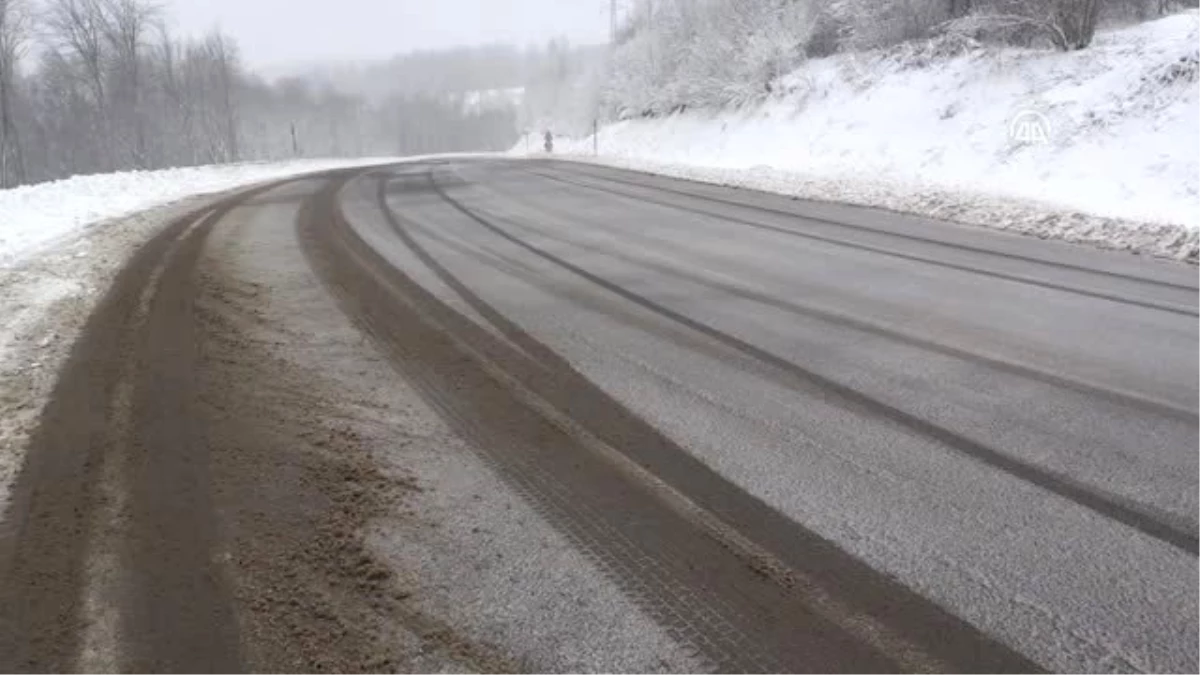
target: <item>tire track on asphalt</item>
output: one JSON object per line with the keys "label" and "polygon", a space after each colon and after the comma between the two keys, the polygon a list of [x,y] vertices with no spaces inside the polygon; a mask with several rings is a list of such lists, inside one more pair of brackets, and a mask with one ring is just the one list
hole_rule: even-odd
{"label": "tire track on asphalt", "polygon": [[[129,639],[130,623],[122,612],[122,597],[126,588],[134,583],[134,575],[128,568],[123,542],[130,536],[128,525],[133,517],[131,487],[127,478],[135,465],[129,453],[138,442],[133,411],[138,394],[136,383],[139,365],[134,359],[125,359],[122,364],[108,415],[115,437],[110,451],[101,457],[97,489],[100,495],[91,518],[91,535],[83,584],[85,625],[81,639],[81,650],[75,666],[79,672],[116,672],[122,669],[121,645]],[[172,245],[155,267],[141,292],[128,329],[132,335],[142,335],[147,328],[152,307],[162,287],[163,277],[195,230],[206,226],[215,212],[210,212],[191,224]]]}
{"label": "tire track on asphalt", "polygon": [[430,184],[454,208],[484,228],[522,248],[623,298],[757,359],[793,376],[797,381],[815,387],[846,408],[886,420],[919,435],[931,438],[953,450],[1043,489],[1195,556],[1200,550],[1196,531],[1179,526],[1164,515],[1151,513],[1146,507],[1077,482],[1070,478],[1022,461],[987,445],[929,421],[795,364],[781,357],[682,314],[622,287],[522,240],[474,212],[450,196],[437,182],[431,168],[429,175]]}
{"label": "tire track on asphalt", "polygon": [[[636,201],[649,203],[680,211],[739,224],[784,235],[882,255],[899,259],[927,264],[981,276],[1133,306],[1187,316],[1200,316],[1200,310],[1171,304],[1130,298],[1106,292],[1094,291],[1026,276],[984,269],[915,254],[905,253],[877,246],[755,221],[728,214],[722,214],[644,195],[638,195],[590,183],[530,170],[523,170],[527,173],[549,180]],[[779,211],[779,215],[848,227],[855,227],[832,221],[824,221]],[[1144,283],[1168,286],[1183,290],[1195,290],[1190,288],[1167,283],[1133,278]],[[730,205],[759,210],[767,209],[734,202]],[[906,238],[912,237],[867,229],[885,235]],[[702,200],[714,201],[704,196],[687,195]],[[1116,274],[1086,270],[1092,273],[1104,275]],[[1011,257],[1004,254],[993,254],[1002,257]],[[980,249],[983,254],[990,252]],[[931,244],[940,243],[932,240]]]}
{"label": "tire track on asphalt", "polygon": [[[522,280],[546,293],[562,300],[603,315],[610,320],[671,344],[680,349],[705,355],[716,361],[729,364],[736,363],[743,369],[787,389],[795,385],[794,379],[761,362],[677,324],[662,321],[660,317],[647,313],[628,303],[606,296],[563,287],[539,272],[532,270],[525,263],[494,251],[485,253],[445,237],[442,233],[416,223],[406,223],[424,239],[437,242],[448,249],[470,258],[499,272]],[[743,413],[709,400],[731,414],[744,417]],[[681,386],[677,381],[669,379],[676,386]]]}
{"label": "tire track on asphalt", "polygon": [[198,295],[193,274],[209,231],[230,212],[255,193],[226,204],[183,234],[178,247],[164,264],[131,356],[136,359],[136,378],[130,384],[129,433],[122,446],[130,510],[124,540],[128,580],[123,595],[123,670],[139,671],[238,670],[243,668],[234,610],[225,581],[226,572],[217,561],[219,538],[217,518],[212,498],[208,440],[200,420],[196,382],[199,343],[194,305]]}
{"label": "tire track on asphalt", "polygon": [[[691,192],[684,190],[621,179],[610,175],[602,175],[572,166],[568,173],[609,182],[658,191],[696,199],[839,227],[915,241],[947,248],[1081,272],[1179,290],[1196,291],[1199,286],[1182,284],[1080,265],[1001,251],[971,245],[945,241],[913,234],[877,228],[858,224],[801,214],[797,212]],[[662,180],[670,177],[645,174],[654,179]],[[724,187],[716,184],[710,184],[717,188]]]}
{"label": "tire track on asphalt", "polygon": [[[114,423],[124,427],[114,408],[133,403],[130,385],[121,385],[145,320],[136,318],[146,290],[165,269],[165,264],[194,221],[215,207],[206,207],[176,220],[134,254],[89,318],[64,367],[29,446],[26,461],[15,482],[12,500],[0,536],[0,575],[6,582],[0,587],[0,671],[67,671],[74,668],[89,620],[83,603],[90,552],[102,543],[92,540],[90,516],[107,494],[131,490],[121,457],[127,429],[114,428]],[[247,196],[243,193],[216,205],[214,213],[221,212]],[[106,463],[110,467],[109,476],[123,484],[100,485]],[[129,564],[127,547],[116,543],[122,566]],[[124,624],[127,614],[120,610],[113,620]],[[117,626],[115,634],[130,635],[128,627]]]}
{"label": "tire track on asphalt", "polygon": [[[384,261],[351,232],[332,207],[337,190],[330,190],[320,199],[321,213],[312,214],[299,226],[302,243],[315,271],[349,315],[376,339],[399,372],[413,383],[513,489],[531,504],[612,577],[637,582],[626,590],[641,604],[652,598],[671,610],[651,613],[676,634],[689,626],[683,620],[693,591],[663,574],[661,560],[641,555],[619,531],[614,531],[605,512],[592,508],[597,493],[609,492],[608,507],[616,512],[629,507],[613,500],[638,499],[624,486],[613,486],[613,477],[565,459],[560,449],[574,445],[564,432],[521,403],[478,363],[525,360],[518,351],[421,291],[420,286]],[[717,651],[724,670],[749,671],[781,670],[782,665],[747,644],[742,649],[718,615],[708,617],[715,630],[705,632],[704,641],[694,647],[711,654]]]}
{"label": "tire track on asphalt", "polygon": [[[754,622],[755,609],[744,607],[739,597],[714,592],[679,572],[677,562],[686,556],[671,549],[687,545],[680,542],[696,535],[673,519],[659,528],[673,533],[647,545],[647,540],[628,537],[628,524],[612,517],[613,504],[596,504],[579,496],[593,490],[622,495],[627,510],[632,496],[625,487],[611,485],[619,478],[589,457],[587,476],[565,481],[561,472],[545,469],[554,463],[547,458],[521,457],[521,448],[511,446],[505,454],[489,453],[486,459],[501,475],[511,477],[518,491],[552,522],[558,523],[580,550],[628,590],[634,599],[679,639],[704,653],[721,670],[786,670],[788,659],[778,660],[777,651],[756,642],[756,635],[771,632],[773,627]],[[386,200],[387,178],[379,181],[378,203],[392,230],[421,261],[505,337],[533,360],[512,354],[508,358],[484,357],[477,346],[463,345],[464,349],[483,364],[507,363],[504,367],[485,367],[491,377],[507,387],[506,394],[549,422],[565,436],[557,440],[566,446],[577,445],[583,432],[571,419],[546,406],[539,395],[530,393],[520,379],[507,372],[524,366],[524,380],[554,378],[560,365],[552,351],[529,337],[466,287],[420,245],[389,207]],[[474,437],[482,448],[495,443],[495,430],[477,427]],[[453,416],[468,427],[478,426],[478,420],[468,419],[455,401]],[[670,513],[659,513],[648,520],[670,519]],[[511,444],[518,447],[529,441],[518,436]],[[531,432],[526,436],[540,439],[544,433]],[[466,333],[462,324],[449,332]],[[646,514],[645,497],[642,509],[631,509]],[[559,390],[561,396],[574,395]],[[424,175],[418,177],[424,187]],[[510,414],[506,423],[517,416]]]}
{"label": "tire track on asphalt", "polygon": [[[503,273],[511,275],[539,288],[544,292],[576,305],[604,315],[613,321],[662,340],[668,341],[679,349],[707,355],[714,360],[727,364],[739,363],[742,369],[787,388],[795,387],[794,378],[750,356],[713,341],[682,326],[654,319],[650,314],[634,311],[629,304],[579,290],[571,290],[547,281],[547,277],[531,271],[527,265],[495,251],[484,253],[447,238],[435,230],[413,223],[412,228],[424,237]],[[743,412],[725,406],[712,399],[707,403],[718,406],[726,412],[739,417],[746,417]],[[676,380],[668,378],[664,381],[678,387],[685,387]],[[1179,520],[1183,527],[1187,527],[1187,521]]]}
{"label": "tire track on asphalt", "polygon": [[[1184,408],[1166,401],[1033,367],[918,336],[864,319],[824,308],[783,299],[753,290],[735,282],[723,283],[674,265],[624,253],[614,248],[607,248],[588,242],[582,242],[551,231],[539,229],[513,221],[507,221],[514,228],[570,246],[602,255],[733,296],[780,310],[796,316],[816,320],[909,345],[921,349],[985,366],[1087,395],[1094,396],[1151,413],[1187,422],[1198,422],[1197,410]],[[568,214],[538,205],[527,199],[505,195],[505,199],[515,199],[556,217],[566,219]]]}
{"label": "tire track on asphalt", "polygon": [[[313,223],[301,226],[313,264],[348,311],[382,343],[401,372],[413,379],[495,468],[676,636],[699,647],[721,670],[1028,669],[1035,667],[915,594],[895,584],[725,481],[578,374],[558,355],[514,325],[441,268],[451,286],[466,292],[475,310],[497,322],[516,349],[454,310],[369,248],[335,212],[333,233]],[[381,188],[400,195],[410,189],[432,195],[427,175]],[[788,565],[752,542],[765,540],[789,554]],[[699,492],[708,511],[697,512],[692,499]],[[403,242],[407,234],[403,222],[391,214]],[[535,366],[518,348],[546,362]],[[441,267],[427,252],[422,261]]]}
{"label": "tire track on asphalt", "polygon": [[[438,243],[446,248],[511,277],[518,278],[552,296],[603,315],[610,320],[671,344],[679,349],[706,355],[723,363],[739,363],[743,369],[788,388],[794,385],[794,380],[769,366],[676,324],[664,322],[659,318],[621,301],[558,285],[539,272],[533,270],[525,263],[494,251],[484,252],[448,238],[441,233],[417,223],[405,223],[413,232],[420,233],[421,238]],[[744,417],[744,414],[711,400],[712,404],[717,405],[730,414]],[[668,381],[679,387],[678,382],[672,379]]]}
{"label": "tire track on asphalt", "polygon": [[[94,664],[134,671],[186,670],[228,672],[241,669],[236,623],[213,551],[217,535],[206,470],[204,437],[195,424],[193,373],[195,361],[192,272],[208,231],[240,203],[296,179],[285,179],[242,191],[173,220],[131,256],[87,320],[59,376],[29,444],[0,534],[0,671],[64,672]],[[116,521],[99,522],[107,512]]]}

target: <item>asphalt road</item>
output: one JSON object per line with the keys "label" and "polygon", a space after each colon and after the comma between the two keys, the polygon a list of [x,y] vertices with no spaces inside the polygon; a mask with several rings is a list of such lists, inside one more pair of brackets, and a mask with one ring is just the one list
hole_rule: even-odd
{"label": "asphalt road", "polygon": [[[213,325],[193,308],[204,291],[204,238],[231,210],[270,209],[273,200],[299,203],[298,216],[273,218],[273,227],[295,229],[307,266],[341,308],[501,478],[673,637],[721,671],[924,671],[1131,670],[1197,671],[1198,296],[1196,267],[857,208],[813,203],[564,162],[446,160],[333,174],[299,196],[270,191],[239,196],[173,224],[134,259],[92,319],[47,409],[0,536],[0,670],[71,668],[87,649],[98,558],[115,569],[122,640],[117,666],[168,670],[264,668],[279,662],[252,660],[255,639],[286,648],[297,632],[237,632],[244,588],[212,553],[231,530],[228,481],[239,474],[240,453],[208,460],[221,438],[238,447],[256,433],[254,419],[234,423],[204,411],[230,389],[205,375]],[[97,508],[117,515],[97,525]]]}

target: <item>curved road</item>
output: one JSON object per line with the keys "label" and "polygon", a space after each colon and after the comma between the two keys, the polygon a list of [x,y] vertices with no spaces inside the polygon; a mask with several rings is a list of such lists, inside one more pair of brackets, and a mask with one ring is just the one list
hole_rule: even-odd
{"label": "curved road", "polygon": [[[937,671],[1134,670],[1195,672],[1197,668],[1198,313],[1196,268],[864,209],[800,201],[595,167],[547,161],[443,160],[337,173],[241,193],[172,224],[133,259],[90,321],[42,418],[0,536],[0,670],[63,670],[85,665],[143,670],[319,668],[278,657],[306,638],[295,626],[313,619],[246,607],[290,575],[267,558],[302,555],[291,538],[266,551],[261,566],[229,565],[219,553],[246,528],[296,528],[292,512],[229,496],[271,489],[276,501],[304,501],[305,482],[245,487],[264,467],[246,458],[267,422],[239,417],[231,385],[212,374],[227,346],[203,309],[213,265],[203,252],[209,232],[240,212],[299,241],[296,265],[327,289],[346,315],[497,474],[675,639],[720,671]],[[333,653],[360,648],[349,638],[324,645],[334,669],[388,667]]]}

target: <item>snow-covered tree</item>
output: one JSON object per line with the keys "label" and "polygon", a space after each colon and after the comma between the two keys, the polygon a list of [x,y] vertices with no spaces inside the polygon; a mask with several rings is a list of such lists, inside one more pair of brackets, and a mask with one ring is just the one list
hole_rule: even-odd
{"label": "snow-covered tree", "polygon": [[966,15],[971,9],[972,3],[966,0],[833,0],[831,10],[843,26],[842,47],[852,49],[869,49],[892,46],[903,42],[930,37],[934,29],[951,19]]}
{"label": "snow-covered tree", "polygon": [[737,105],[769,93],[778,77],[796,67],[805,57],[808,38],[817,23],[813,0],[659,0],[638,3],[627,19],[631,27],[621,31],[623,39],[614,52],[608,97],[609,104],[621,115],[657,114],[688,106]]}
{"label": "snow-covered tree", "polygon": [[[886,49],[905,43],[944,38],[947,32],[1026,45],[1042,44],[1066,51],[1087,48],[1101,21],[1143,20],[1181,6],[1195,6],[1198,0],[634,0],[616,34],[605,100],[609,114],[623,117],[665,114],[689,107],[736,106],[771,94],[780,78],[808,57],[824,57],[843,51]],[[946,45],[970,44],[961,40],[951,40]]]}
{"label": "snow-covered tree", "polygon": [[147,166],[146,112],[144,105],[146,84],[143,71],[147,42],[152,24],[157,18],[158,9],[144,0],[103,0],[101,7],[103,14],[102,28],[109,52],[108,77],[112,80],[111,95],[114,103],[113,130],[118,147],[117,151],[139,168]]}
{"label": "snow-covered tree", "polygon": [[963,33],[998,36],[1003,39],[1023,35],[1039,35],[1061,50],[1065,51],[1083,49],[1091,43],[1097,27],[1103,0],[979,0],[969,15],[954,20],[949,26],[951,30]]}

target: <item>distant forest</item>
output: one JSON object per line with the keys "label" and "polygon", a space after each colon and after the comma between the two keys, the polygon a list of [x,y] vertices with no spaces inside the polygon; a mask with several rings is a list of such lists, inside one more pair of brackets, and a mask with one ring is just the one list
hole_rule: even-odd
{"label": "distant forest", "polygon": [[316,65],[270,80],[251,72],[240,59],[238,44],[217,29],[202,38],[180,37],[172,31],[170,18],[152,0],[0,0],[0,188],[88,173],[297,157],[363,156],[506,149],[515,143],[521,129],[546,116],[535,111],[578,99],[561,91],[595,63],[599,49],[575,48],[557,40],[537,49],[497,46],[411,53],[380,63]]}

